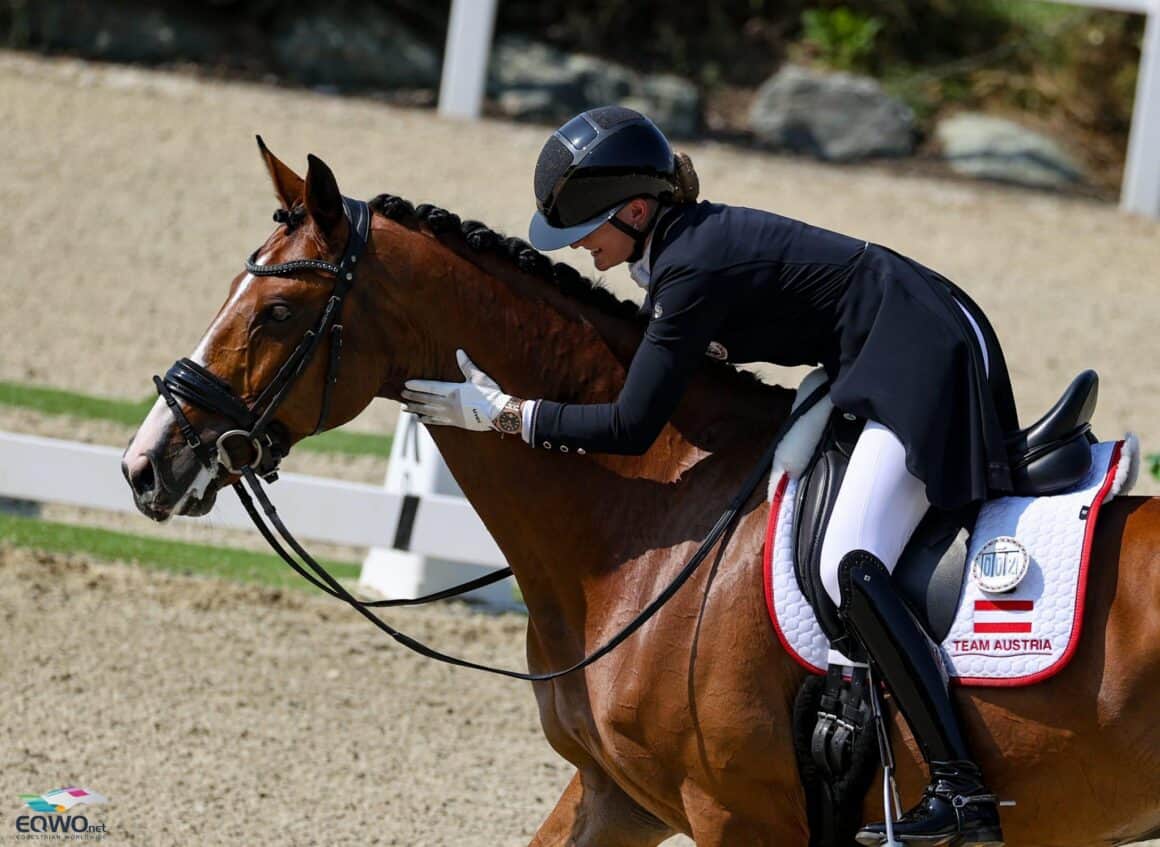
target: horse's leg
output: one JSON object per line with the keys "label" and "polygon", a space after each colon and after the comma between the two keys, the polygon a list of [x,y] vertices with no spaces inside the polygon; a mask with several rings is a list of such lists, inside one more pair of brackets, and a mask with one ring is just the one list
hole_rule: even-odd
{"label": "horse's leg", "polygon": [[653,847],[674,834],[673,830],[641,807],[627,795],[606,775],[596,768],[575,774],[555,807],[533,838],[530,847]]}

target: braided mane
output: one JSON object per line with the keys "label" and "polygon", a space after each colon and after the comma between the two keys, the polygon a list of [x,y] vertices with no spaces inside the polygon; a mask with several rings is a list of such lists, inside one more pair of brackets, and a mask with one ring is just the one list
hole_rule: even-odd
{"label": "braided mane", "polygon": [[[495,255],[510,261],[515,269],[555,285],[564,294],[582,303],[596,307],[604,313],[629,322],[643,332],[648,320],[632,301],[620,299],[613,293],[566,264],[553,261],[524,240],[516,237],[507,237],[476,220],[462,220],[457,214],[431,204],[415,205],[403,198],[385,193],[377,196],[368,203],[372,211],[399,223],[425,226],[437,237],[458,232],[471,250]],[[738,370],[729,364],[705,357],[705,363],[718,378],[731,381],[735,389],[785,390],[767,385],[752,373]]]}
{"label": "braided mane", "polygon": [[587,278],[569,265],[553,261],[524,240],[514,237],[506,237],[481,222],[473,220],[462,221],[457,214],[430,204],[415,206],[403,198],[388,194],[381,194],[369,202],[371,209],[392,220],[402,222],[406,219],[425,225],[437,236],[457,230],[473,251],[493,253],[512,262],[518,270],[554,284],[565,294],[584,303],[598,307],[603,312],[644,326],[644,321],[636,305],[630,301],[617,298],[613,293]]}

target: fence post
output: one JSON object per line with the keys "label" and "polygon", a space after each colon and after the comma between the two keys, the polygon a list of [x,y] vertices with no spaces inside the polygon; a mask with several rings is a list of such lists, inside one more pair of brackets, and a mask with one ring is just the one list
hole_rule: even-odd
{"label": "fence post", "polygon": [[496,12],[497,0],[453,0],[449,22],[439,94],[438,112],[441,116],[473,119],[479,117],[486,82],[487,68]]}
{"label": "fence post", "polygon": [[[431,494],[464,497],[461,490],[448,469],[426,429],[413,414],[402,412],[396,426],[385,483],[386,492],[402,496],[404,500],[401,514],[394,532],[394,548],[372,548],[363,563],[359,581],[361,585],[391,599],[427,594],[481,576],[489,567],[423,555],[408,551],[415,512],[422,497]],[[518,604],[513,595],[513,581],[508,579],[464,595],[466,599],[496,608],[515,608]]]}
{"label": "fence post", "polygon": [[1121,206],[1124,210],[1160,218],[1160,2],[1147,13],[1145,32],[1142,44],[1138,78],[1121,202]]}

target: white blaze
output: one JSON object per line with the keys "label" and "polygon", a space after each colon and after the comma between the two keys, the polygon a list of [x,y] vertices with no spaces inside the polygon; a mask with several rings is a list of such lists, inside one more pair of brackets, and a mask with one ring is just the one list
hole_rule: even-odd
{"label": "white blaze", "polygon": [[201,339],[190,357],[194,361],[199,364],[205,366],[209,341],[214,335],[221,323],[229,317],[238,303],[248,290],[255,278],[252,274],[247,273],[238,285],[234,292]]}

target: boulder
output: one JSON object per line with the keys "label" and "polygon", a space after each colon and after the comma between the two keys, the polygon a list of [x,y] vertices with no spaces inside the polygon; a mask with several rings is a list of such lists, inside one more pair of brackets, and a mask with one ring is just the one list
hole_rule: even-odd
{"label": "boulder", "polygon": [[847,161],[876,156],[905,156],[913,151],[915,139],[913,112],[905,103],[886,94],[876,80],[846,73],[823,74],[800,66],[787,65],[764,83],[758,91],[750,111],[750,127],[759,142],[768,147],[810,154],[826,160]]}
{"label": "boulder", "polygon": [[941,121],[936,128],[936,137],[941,145],[944,157],[955,172],[972,177],[996,180],[1035,187],[1054,188],[1074,184],[1084,179],[1083,167],[1053,139],[1008,120],[978,113],[963,113]]}
{"label": "boulder", "polygon": [[498,39],[492,50],[489,66],[487,92],[505,115],[514,119],[558,123],[586,109],[613,104],[622,104],[648,114],[665,131],[677,136],[692,134],[700,124],[701,101],[695,86],[685,80],[669,75],[643,77],[625,66],[586,54],[565,52],[549,45],[518,36],[507,36]]}
{"label": "boulder", "polygon": [[700,130],[702,119],[702,100],[698,88],[689,80],[670,74],[657,74],[644,77],[638,94],[623,101],[622,104],[647,114],[669,137],[692,137]]}
{"label": "boulder", "polygon": [[410,29],[382,8],[367,4],[349,10],[341,4],[307,10],[285,17],[285,22],[273,36],[272,51],[280,70],[292,79],[310,85],[333,86],[340,88],[434,88],[438,86],[441,68],[440,52],[415,35]]}

